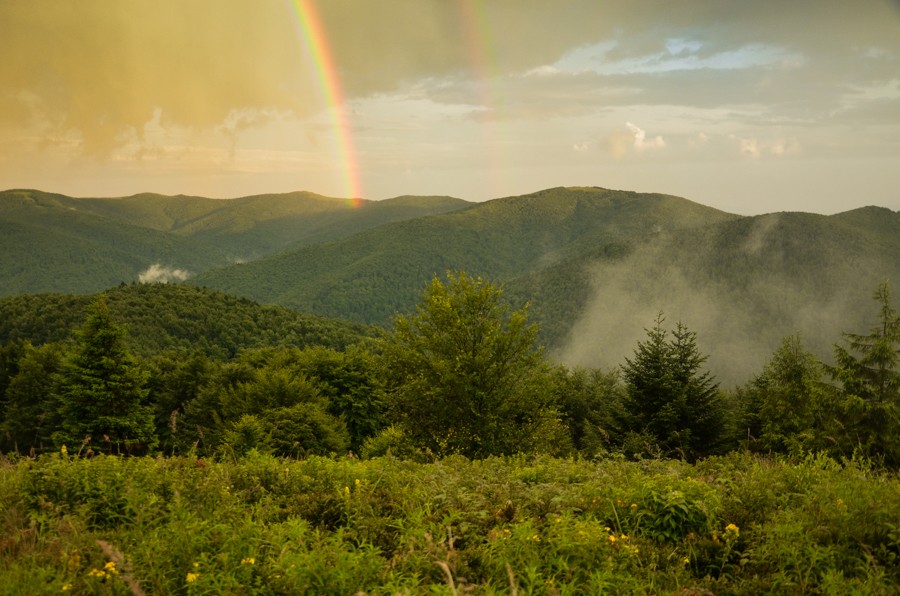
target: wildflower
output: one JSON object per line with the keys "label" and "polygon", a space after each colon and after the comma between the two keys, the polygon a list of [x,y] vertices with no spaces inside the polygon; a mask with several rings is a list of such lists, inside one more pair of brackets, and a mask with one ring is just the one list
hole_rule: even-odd
{"label": "wildflower", "polygon": [[637,510],[638,506],[636,503],[632,503],[630,507],[632,511]]}
{"label": "wildflower", "polygon": [[254,565],[255,563],[255,558],[252,557],[242,558],[241,563],[243,565]]}
{"label": "wildflower", "polygon": [[503,531],[504,534],[508,535],[512,532],[507,528],[504,528]]}
{"label": "wildflower", "polygon": [[192,583],[196,581],[199,577],[200,573],[192,573],[190,572],[186,574],[186,582],[188,583]]}
{"label": "wildflower", "polygon": [[608,537],[609,542],[614,543],[618,540],[617,539],[616,536],[611,534]]}
{"label": "wildflower", "polygon": [[67,455],[67,447],[64,443],[60,448],[60,452],[62,457],[66,457]]}
{"label": "wildflower", "polygon": [[733,534],[735,537],[739,535],[739,528],[735,524],[731,523],[726,526],[725,530],[726,534]]}
{"label": "wildflower", "polygon": [[109,575],[114,575],[118,574],[118,570],[117,570],[115,561],[109,561],[104,565],[104,569]]}
{"label": "wildflower", "polygon": [[199,562],[193,562],[192,564],[195,569],[199,568]]}
{"label": "wildflower", "polygon": [[66,583],[68,584],[64,584],[61,588],[61,591],[67,591],[71,590],[72,585],[70,583]]}
{"label": "wildflower", "polygon": [[348,495],[350,494],[350,491],[349,486],[345,486],[344,489],[345,494]]}
{"label": "wildflower", "polygon": [[690,558],[688,557],[684,557],[682,561],[684,565],[686,565],[690,564]]}
{"label": "wildflower", "polygon": [[621,534],[620,534],[619,538],[624,541],[626,541],[630,538],[625,534],[623,533]]}
{"label": "wildflower", "polygon": [[89,573],[88,574],[89,577],[96,577],[103,578],[107,576],[106,572],[100,569],[91,569]]}
{"label": "wildflower", "polygon": [[837,506],[839,506],[840,507],[844,505],[844,503],[843,499],[839,498],[836,501]]}
{"label": "wildflower", "polygon": [[532,540],[536,542],[540,542],[541,540],[539,535],[537,534],[535,534],[532,538]]}
{"label": "wildflower", "polygon": [[359,479],[355,479],[355,485],[358,489],[360,485],[360,481]]}

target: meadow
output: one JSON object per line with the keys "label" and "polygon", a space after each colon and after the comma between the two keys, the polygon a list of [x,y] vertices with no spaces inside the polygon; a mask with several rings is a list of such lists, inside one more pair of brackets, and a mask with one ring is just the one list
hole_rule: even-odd
{"label": "meadow", "polygon": [[62,451],[33,458],[8,457],[0,461],[0,589],[1,594],[749,594],[892,594],[900,591],[900,483],[896,473],[879,471],[857,460],[838,462],[821,455],[790,460],[737,452],[692,463],[674,460],[580,459],[522,455],[471,460],[457,455],[422,463],[388,457],[284,459],[252,452],[242,458],[93,456]]}

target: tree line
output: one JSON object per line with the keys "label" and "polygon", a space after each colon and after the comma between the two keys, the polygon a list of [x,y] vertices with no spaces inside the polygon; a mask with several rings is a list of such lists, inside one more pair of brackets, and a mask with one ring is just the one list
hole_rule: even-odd
{"label": "tree line", "polygon": [[538,328],[528,320],[528,307],[512,308],[496,285],[460,271],[430,281],[413,313],[394,316],[392,329],[348,346],[269,347],[249,349],[228,357],[217,357],[202,349],[178,348],[137,356],[129,348],[126,329],[114,319],[102,294],[88,308],[84,324],[70,341],[33,345],[26,341],[9,342],[0,348],[0,450],[25,454],[66,449],[83,453],[176,454],[194,453],[200,456],[239,457],[253,450],[297,458],[315,454],[387,455],[423,459],[459,454],[473,459],[521,452],[596,458],[618,453],[630,458],[662,456],[693,460],[738,449],[792,455],[821,451],[835,457],[863,456],[887,467],[900,467],[900,316],[893,307],[887,281],[876,288],[876,325],[866,333],[846,333],[835,346],[834,363],[826,364],[805,349],[799,335],[787,336],[762,370],[744,386],[725,390],[705,367],[706,357],[698,347],[696,334],[679,321],[670,326],[661,312],[628,358],[616,370],[572,369],[549,362],[537,342]]}

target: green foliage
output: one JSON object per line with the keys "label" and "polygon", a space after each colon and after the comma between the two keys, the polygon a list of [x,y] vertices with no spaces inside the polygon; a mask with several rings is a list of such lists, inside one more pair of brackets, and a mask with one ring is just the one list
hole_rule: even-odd
{"label": "green foliage", "polygon": [[804,349],[799,336],[793,335],[785,338],[763,370],[749,385],[746,400],[754,420],[749,421],[748,434],[758,439],[758,448],[764,451],[801,455],[811,450],[825,448],[828,421],[835,413],[830,411],[830,389],[822,382],[823,366],[814,355]]}
{"label": "green foliage", "polygon": [[664,451],[679,454],[683,457],[693,458],[715,452],[722,433],[723,411],[719,400],[718,387],[709,372],[701,372],[701,367],[706,359],[696,347],[696,335],[679,322],[668,340],[668,333],[663,327],[664,318],[660,313],[652,329],[647,330],[648,340],[639,343],[631,360],[627,358],[622,370],[626,388],[623,422],[627,429],[636,433],[644,433],[653,438]]}
{"label": "green foliage", "polygon": [[123,451],[141,453],[153,449],[157,443],[151,406],[147,402],[147,376],[124,346],[124,330],[113,322],[105,301],[101,298],[92,304],[85,325],[79,333],[77,345],[60,372],[59,399],[60,431],[53,434],[56,444],[80,445],[84,442],[96,450],[119,453]]}
{"label": "green foliage", "polygon": [[252,259],[302,245],[330,241],[390,222],[448,212],[470,205],[464,201],[447,197],[405,197],[383,201],[366,201],[356,208],[349,201],[302,192],[222,200],[187,196],[169,197],[147,193],[126,198],[106,199],[75,198],[32,190],[0,191],[0,249],[6,258],[0,261],[0,295],[45,292],[88,293],[134,280],[154,262],[196,273],[242,259]]}
{"label": "green foliage", "polygon": [[518,456],[471,461],[456,456],[424,465],[388,459],[367,460],[311,458],[294,462],[252,452],[242,459],[217,462],[187,458],[127,458],[102,456],[86,459],[58,453],[18,461],[0,460],[0,585],[8,593],[33,593],[36,585],[48,593],[134,593],[133,584],[146,593],[517,593],[896,593],[900,586],[900,510],[894,506],[900,483],[895,475],[877,473],[856,460],[840,465],[826,457],[810,457],[792,463],[737,454],[710,458],[694,466],[681,462],[579,461]]}
{"label": "green foliage", "polygon": [[622,439],[618,421],[624,414],[622,403],[624,399],[624,387],[621,382],[618,371],[604,372],[597,369],[578,369],[570,370],[561,366],[553,369],[552,395],[559,408],[562,424],[568,429],[574,448],[581,454],[587,457],[597,457],[611,452],[621,444]]}
{"label": "green foliage", "polygon": [[541,354],[535,347],[536,328],[528,324],[525,309],[514,311],[501,302],[501,290],[479,278],[473,278],[464,273],[448,273],[446,284],[436,277],[427,288],[415,314],[396,317],[393,331],[382,342],[384,368],[396,419],[417,445],[439,455],[458,453],[472,457],[554,448],[553,439],[561,436],[556,412],[546,393],[548,376],[541,365]]}
{"label": "green foliage", "polygon": [[[246,349],[274,346],[290,346],[301,347],[320,345],[341,349],[373,336],[372,330],[359,325],[307,315],[281,307],[260,305],[251,301],[208,289],[169,284],[132,284],[112,288],[103,294],[113,316],[127,327],[129,332],[125,340],[130,351],[139,356],[151,356],[172,349],[200,351],[209,356],[221,359],[231,358]],[[29,341],[35,345],[69,339],[82,324],[85,310],[98,296],[44,295],[0,298],[0,342]]]}
{"label": "green foliage", "polygon": [[22,348],[15,375],[10,380],[4,394],[5,398],[0,425],[0,449],[6,451],[27,452],[33,451],[41,453],[53,447],[52,435],[60,425],[60,405],[57,398],[58,376],[62,369],[65,353],[60,344],[49,344],[36,348],[26,343]]}
{"label": "green foliage", "polygon": [[835,365],[828,368],[830,374],[840,385],[839,417],[842,424],[837,433],[839,446],[849,450],[858,449],[867,456],[882,458],[888,466],[900,466],[900,393],[900,316],[892,305],[889,287],[885,280],[878,287],[873,298],[879,303],[878,324],[867,335],[844,333],[847,347],[835,345]]}

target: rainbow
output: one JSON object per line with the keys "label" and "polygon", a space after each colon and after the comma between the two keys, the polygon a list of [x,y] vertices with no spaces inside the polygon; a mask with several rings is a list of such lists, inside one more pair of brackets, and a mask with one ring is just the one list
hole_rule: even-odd
{"label": "rainbow", "polygon": [[360,207],[363,203],[363,196],[359,165],[351,128],[347,112],[347,101],[343,93],[334,59],[327,38],[323,24],[311,0],[287,0],[293,15],[297,18],[293,21],[298,28],[298,35],[311,60],[320,89],[328,106],[328,110],[336,138],[340,162],[343,166],[346,196],[353,207]]}
{"label": "rainbow", "polygon": [[[495,72],[492,66],[494,62],[493,48],[489,41],[493,39],[487,5],[481,0],[456,0],[455,5],[459,24],[464,41],[463,45],[466,50],[470,68],[477,86],[480,104],[490,110],[500,107],[500,99],[495,92],[493,81]],[[483,138],[483,145],[486,149],[490,176],[489,183],[491,196],[498,196],[500,189],[505,187],[501,178],[503,170],[503,156],[502,137],[494,122],[495,115],[487,113],[481,127]]]}

